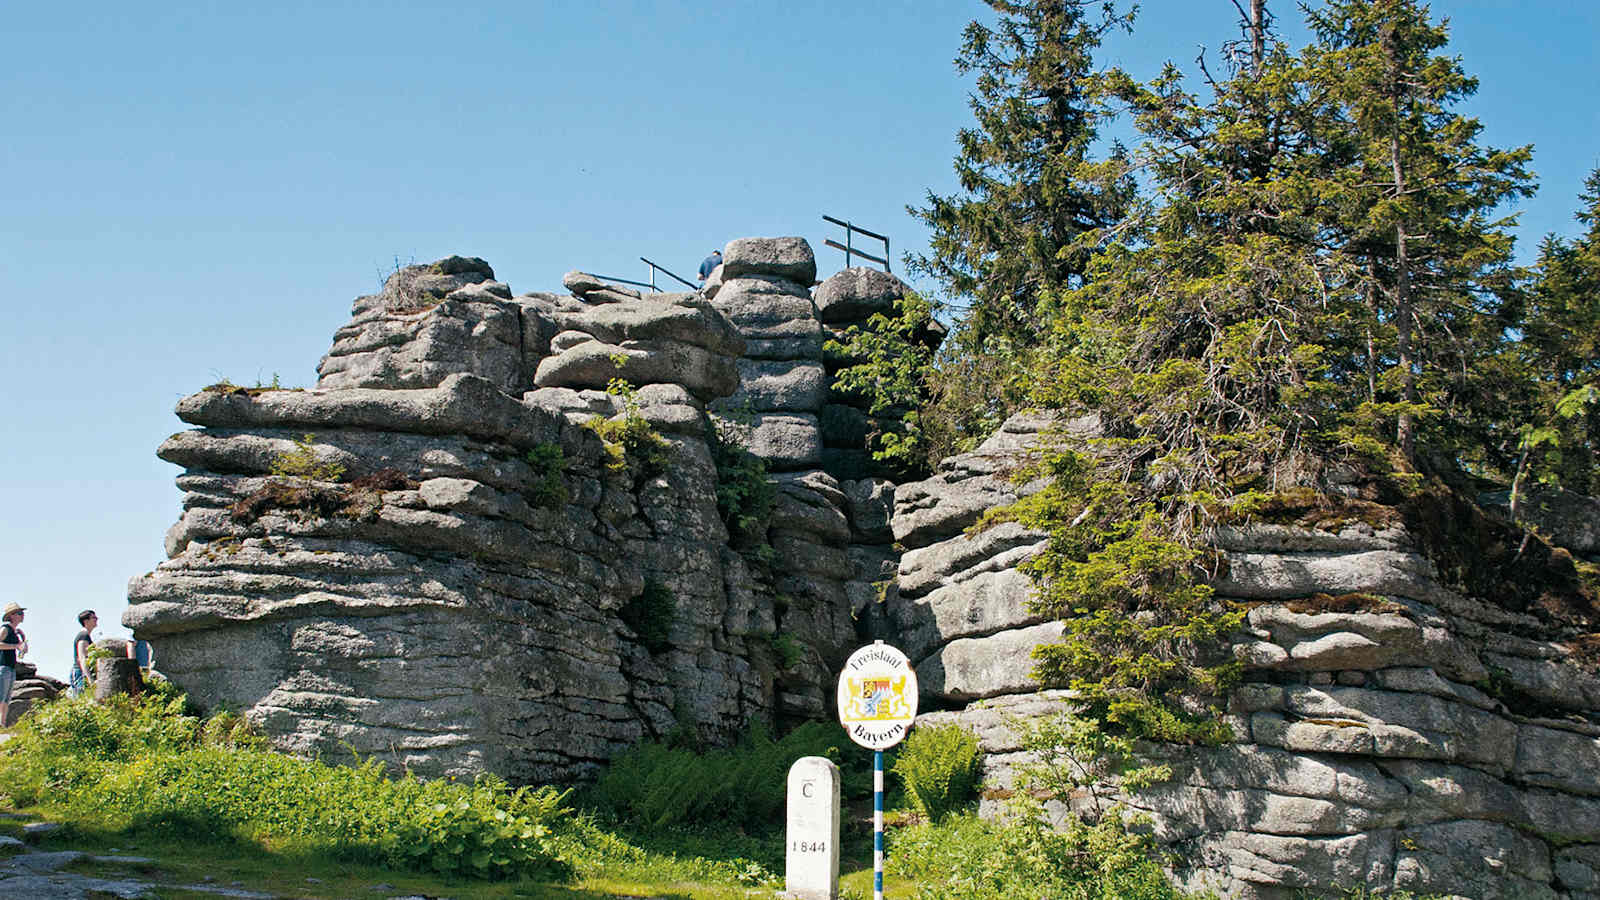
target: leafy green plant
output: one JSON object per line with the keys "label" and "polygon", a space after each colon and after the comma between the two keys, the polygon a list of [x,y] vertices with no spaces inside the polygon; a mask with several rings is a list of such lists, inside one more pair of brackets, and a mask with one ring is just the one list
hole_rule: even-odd
{"label": "leafy green plant", "polygon": [[921,726],[913,729],[900,749],[893,771],[901,780],[914,807],[933,821],[941,820],[975,798],[980,775],[979,766],[981,755],[978,740],[970,731],[956,724]]}
{"label": "leafy green plant", "polygon": [[646,581],[641,593],[625,602],[619,609],[619,617],[638,637],[641,644],[654,655],[671,648],[670,633],[676,618],[677,608],[676,599],[668,588],[656,581]]}
{"label": "leafy green plant", "polygon": [[1074,900],[1176,900],[1189,896],[1172,886],[1149,839],[1111,821],[1090,825],[1069,816],[1060,829],[1053,828],[1035,801],[1027,801],[1003,822],[985,821],[969,813],[889,832],[888,872],[895,878],[913,879],[920,885],[913,896],[921,900],[1011,900],[1018,897],[1047,897]]}
{"label": "leafy green plant", "polygon": [[1121,821],[1124,810],[1118,803],[1114,791],[1133,793],[1172,777],[1170,766],[1142,761],[1136,751],[1136,739],[1107,728],[1098,720],[1075,714],[1060,714],[1013,722],[1032,761],[1018,768],[1018,786],[1030,796],[1078,799],[1090,816],[1099,819],[1113,818]]}
{"label": "leafy green plant", "polygon": [[766,528],[776,496],[776,488],[769,478],[765,461],[748,450],[740,438],[736,424],[715,418],[708,426],[707,441],[718,476],[716,492],[718,510],[734,547],[747,551],[766,544]]}
{"label": "leafy green plant", "polygon": [[[570,860],[580,876],[594,874],[611,883],[671,885],[673,890],[661,893],[679,897],[688,882],[714,882],[738,886],[777,888],[783,879],[772,870],[783,866],[781,839],[775,841],[768,834],[745,835],[723,823],[703,828],[680,825],[667,830],[612,822],[605,828],[591,817],[580,817],[556,837],[562,859]],[[745,897],[753,895],[741,889],[711,896]]]}
{"label": "leafy green plant", "polygon": [[843,340],[829,339],[824,350],[846,364],[835,374],[834,389],[844,395],[865,399],[876,424],[867,439],[874,459],[883,463],[904,480],[925,476],[929,470],[928,445],[921,418],[928,394],[928,381],[933,362],[934,309],[931,303],[913,292],[895,300],[894,315],[873,314],[864,325],[847,328]]}
{"label": "leafy green plant", "polygon": [[633,468],[641,475],[648,477],[661,473],[666,468],[670,445],[641,414],[635,388],[624,379],[614,378],[608,383],[607,393],[622,400],[623,410],[611,418],[596,416],[583,423],[600,438],[606,454],[606,467],[614,472]]}
{"label": "leafy green plant", "polygon": [[337,462],[320,460],[314,447],[315,436],[309,433],[294,441],[294,449],[276,454],[271,461],[270,470],[273,475],[299,477],[321,482],[338,482],[345,472],[345,467]]}
{"label": "leafy green plant", "polygon": [[529,495],[536,505],[551,508],[559,508],[567,502],[569,495],[563,476],[566,464],[565,454],[559,444],[542,442],[537,444],[526,453],[525,460],[534,471],[535,483]]}
{"label": "leafy green plant", "polygon": [[[1176,900],[1187,895],[1174,888],[1164,870],[1165,857],[1142,826],[1147,823],[1114,798],[1099,797],[1108,781],[1131,791],[1171,776],[1169,769],[1137,763],[1133,739],[1108,732],[1098,721],[1067,715],[1012,721],[1031,762],[1019,768],[1007,815],[995,821],[983,821],[970,812],[930,819],[929,824],[891,831],[890,870],[923,882],[916,896],[930,900],[965,898],[1057,897],[1090,900]],[[1086,813],[1048,814],[1043,801],[1080,801],[1087,797],[1090,803],[1073,802]],[[902,753],[924,753],[908,742]]]}
{"label": "leafy green plant", "polygon": [[85,651],[84,656],[90,670],[84,674],[88,679],[93,680],[98,670],[98,664],[101,660],[116,658],[117,654],[105,648],[91,644]]}
{"label": "leafy green plant", "polygon": [[[788,766],[802,756],[822,756],[839,763],[845,738],[836,723],[810,722],[775,740],[763,724],[753,722],[736,746],[702,752],[664,742],[644,742],[617,756],[586,796],[596,806],[626,820],[653,827],[683,824],[766,827],[783,817]],[[843,767],[842,795],[856,798],[871,792],[868,766]]]}
{"label": "leafy green plant", "polygon": [[806,645],[788,634],[779,632],[771,636],[771,645],[778,658],[781,668],[785,670],[791,669],[804,658],[806,651]]}

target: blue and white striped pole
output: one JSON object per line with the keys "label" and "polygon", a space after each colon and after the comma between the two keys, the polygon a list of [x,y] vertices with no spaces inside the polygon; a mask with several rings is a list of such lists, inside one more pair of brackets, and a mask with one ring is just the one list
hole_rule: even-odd
{"label": "blue and white striped pole", "polygon": [[859,648],[848,657],[839,676],[836,697],[840,721],[853,743],[874,751],[874,885],[873,900],[883,900],[884,848],[884,794],[883,751],[899,743],[915,723],[919,691],[915,669],[903,652],[876,639],[871,645]]}
{"label": "blue and white striped pole", "polygon": [[883,773],[883,755],[880,749],[874,752],[874,900],[883,900],[883,880],[884,864],[883,841],[884,836],[883,819],[884,780]]}

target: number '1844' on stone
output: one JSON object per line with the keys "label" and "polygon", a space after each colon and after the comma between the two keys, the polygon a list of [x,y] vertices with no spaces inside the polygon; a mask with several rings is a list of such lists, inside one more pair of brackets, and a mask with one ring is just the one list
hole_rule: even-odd
{"label": "number '1844' on stone", "polygon": [[797,900],[835,900],[838,896],[840,805],[840,778],[837,766],[824,757],[810,756],[796,761],[789,770],[787,782],[787,809],[785,886],[787,894]]}

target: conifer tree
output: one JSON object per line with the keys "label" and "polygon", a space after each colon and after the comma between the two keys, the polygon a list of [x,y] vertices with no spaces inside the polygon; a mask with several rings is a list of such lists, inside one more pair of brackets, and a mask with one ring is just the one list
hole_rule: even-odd
{"label": "conifer tree", "polygon": [[1500,205],[1535,190],[1527,167],[1532,148],[1496,149],[1479,144],[1480,124],[1456,108],[1477,90],[1477,80],[1465,72],[1459,58],[1441,54],[1449,37],[1446,23],[1432,21],[1428,7],[1416,0],[1332,0],[1307,16],[1317,42],[1306,52],[1309,81],[1328,96],[1334,120],[1327,125],[1357,150],[1358,160],[1344,172],[1333,200],[1335,252],[1345,257],[1358,277],[1352,286],[1372,305],[1368,323],[1375,336],[1368,360],[1374,401],[1392,400],[1395,442],[1404,458],[1414,458],[1419,415],[1438,413],[1437,450],[1451,452],[1462,443],[1456,424],[1472,425],[1473,369],[1494,352],[1508,323],[1504,316],[1519,274],[1511,264],[1511,218],[1497,215]]}
{"label": "conifer tree", "polygon": [[1025,402],[1028,358],[1047,330],[1039,315],[1040,300],[1049,292],[1082,283],[1095,240],[1122,218],[1135,192],[1120,146],[1112,145],[1106,160],[1096,161],[1092,152],[1102,124],[1111,116],[1092,56],[1109,31],[1131,27],[1132,13],[1119,11],[1114,0],[984,0],[997,16],[993,25],[975,21],[967,26],[956,67],[963,74],[977,74],[969,101],[976,122],[958,133],[958,192],[941,196],[930,191],[922,208],[908,208],[931,228],[930,251],[908,259],[911,270],[932,277],[942,288],[941,308],[963,310],[927,376],[930,397],[922,413],[931,465],[944,455],[971,449]]}
{"label": "conifer tree", "polygon": [[956,65],[961,74],[978,74],[970,102],[976,123],[958,133],[960,152],[954,164],[962,192],[945,197],[929,192],[926,207],[910,209],[932,228],[930,254],[912,258],[913,269],[935,277],[952,298],[971,303],[960,338],[968,348],[985,348],[992,340],[1027,345],[1040,334],[1034,308],[1042,292],[1081,281],[1091,249],[1081,238],[1119,219],[1134,188],[1119,168],[1092,165],[1091,150],[1106,112],[1095,89],[1093,55],[1106,32],[1131,25],[1131,15],[1099,0],[985,0],[999,17],[993,26],[974,21],[967,27]]}
{"label": "conifer tree", "polygon": [[1187,741],[1213,738],[1201,709],[1230,676],[1225,657],[1209,656],[1237,615],[1212,598],[1206,536],[1217,519],[1243,515],[1273,495],[1322,487],[1326,463],[1353,452],[1383,464],[1391,447],[1407,467],[1424,413],[1441,412],[1424,437],[1450,461],[1491,426],[1485,389],[1514,317],[1519,273],[1510,263],[1509,219],[1495,217],[1500,203],[1531,191],[1527,147],[1503,152],[1478,144],[1479,124],[1454,109],[1476,86],[1457,59],[1442,55],[1447,32],[1414,0],[1333,0],[1308,16],[1317,40],[1298,54],[1266,41],[1251,67],[1195,96],[1174,67],[1146,86],[1114,73],[1107,80],[1134,109],[1143,141],[1136,154],[1150,182],[1124,223],[1080,243],[1098,245],[1081,281],[1044,292],[1048,339],[1029,371],[1031,395],[1042,406],[1098,416],[1106,435],[1042,461],[1053,487],[1018,506],[1018,517],[1053,534],[1049,548],[1027,565],[1039,585],[1037,609],[1061,616],[1068,631],[1062,643],[1037,650],[1041,676],[1077,689],[1099,716],[1139,733]]}
{"label": "conifer tree", "polygon": [[1143,141],[1136,153],[1150,186],[1091,260],[1084,284],[1047,294],[1048,341],[1034,356],[1030,386],[1034,403],[1074,414],[1094,413],[1105,436],[1045,457],[1051,488],[1018,505],[1018,518],[1053,535],[1048,548],[1026,566],[1039,585],[1035,608],[1063,618],[1064,640],[1036,651],[1041,678],[1077,690],[1090,713],[1109,727],[1168,740],[1216,740],[1225,733],[1205,711],[1237,669],[1218,647],[1240,620],[1238,611],[1215,599],[1209,586],[1216,558],[1203,539],[1220,515],[1244,514],[1262,493],[1314,481],[1335,422],[1326,414],[1344,402],[1359,319],[1346,296],[1331,294],[1327,286],[1348,278],[1324,249],[1323,189],[1354,153],[1319,126],[1328,112],[1308,86],[1304,62],[1263,36],[1259,57],[1225,82],[1210,81],[1207,99],[1189,92],[1175,66],[1146,86],[1115,72],[1106,81],[1133,109]]}
{"label": "conifer tree", "polygon": [[1527,398],[1520,410],[1514,492],[1530,479],[1593,495],[1600,492],[1600,172],[1599,168],[1588,175],[1577,218],[1588,229],[1573,241],[1548,235],[1541,245],[1533,289],[1529,292],[1527,308],[1519,322],[1521,335],[1513,350],[1527,368]]}

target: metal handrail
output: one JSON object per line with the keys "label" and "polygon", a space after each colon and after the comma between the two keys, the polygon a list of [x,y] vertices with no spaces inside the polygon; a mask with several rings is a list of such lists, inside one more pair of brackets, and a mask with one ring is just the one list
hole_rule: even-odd
{"label": "metal handrail", "polygon": [[[846,243],[842,245],[830,238],[825,240],[825,245],[845,251],[846,268],[850,268],[852,256],[858,256],[883,266],[885,272],[891,272],[889,259],[890,255],[890,241],[888,237],[854,225],[849,222],[826,215],[822,215],[825,221],[844,227],[846,231]],[[870,238],[882,241],[884,249],[881,258],[863,251],[853,246],[853,236],[856,232]]]}
{"label": "metal handrail", "polygon": [[650,289],[654,292],[659,292],[659,290],[653,283],[647,282],[643,282],[617,277],[600,274],[591,273],[595,277],[604,281],[641,287]]}
{"label": "metal handrail", "polygon": [[697,290],[698,286],[686,280],[667,269],[641,256],[639,259],[647,264],[651,269],[651,285],[654,289],[655,281],[655,272],[658,270],[684,285],[692,290]]}
{"label": "metal handrail", "polygon": [[618,277],[596,274],[594,277],[611,282],[636,286],[650,289],[651,292],[663,292],[656,282],[656,271],[661,272],[679,282],[692,290],[697,290],[698,286],[686,280],[667,269],[641,256],[640,260],[649,266],[650,276],[650,281],[644,282]]}

